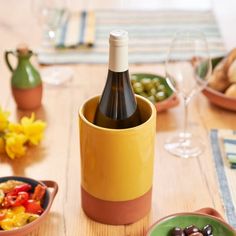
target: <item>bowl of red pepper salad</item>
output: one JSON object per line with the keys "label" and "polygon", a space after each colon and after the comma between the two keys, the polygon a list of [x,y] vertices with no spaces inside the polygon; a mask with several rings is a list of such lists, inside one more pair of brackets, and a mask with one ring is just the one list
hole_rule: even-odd
{"label": "bowl of red pepper salad", "polygon": [[6,177],[0,177],[0,236],[22,236],[28,234],[38,227],[48,213],[50,209],[54,199],[58,191],[58,186],[56,182],[51,180],[47,180],[39,181],[30,178],[17,176],[8,176]]}

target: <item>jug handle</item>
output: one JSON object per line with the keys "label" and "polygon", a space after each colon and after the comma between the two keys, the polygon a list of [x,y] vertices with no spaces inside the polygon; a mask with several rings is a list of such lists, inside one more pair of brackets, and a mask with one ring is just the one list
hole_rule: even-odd
{"label": "jug handle", "polygon": [[9,56],[10,54],[15,55],[13,51],[6,51],[5,54],[5,60],[8,67],[11,72],[15,71],[14,70],[10,63],[9,58]]}

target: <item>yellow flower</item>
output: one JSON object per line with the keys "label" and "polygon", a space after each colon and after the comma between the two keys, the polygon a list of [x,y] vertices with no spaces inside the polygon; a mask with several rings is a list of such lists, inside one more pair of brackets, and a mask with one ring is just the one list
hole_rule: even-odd
{"label": "yellow flower", "polygon": [[0,131],[4,131],[7,127],[9,122],[8,119],[8,118],[10,114],[9,112],[4,112],[1,108],[0,106]]}
{"label": "yellow flower", "polygon": [[5,141],[3,137],[3,136],[0,135],[0,154],[6,153],[5,152]]}
{"label": "yellow flower", "polygon": [[20,124],[14,123],[10,123],[9,122],[8,129],[10,132],[19,133],[23,133],[23,128]]}
{"label": "yellow flower", "polygon": [[5,149],[9,157],[13,159],[16,158],[24,156],[26,152],[26,148],[25,148],[24,144],[27,140],[26,136],[22,134],[12,133],[8,133],[5,137],[6,142],[5,147]]}
{"label": "yellow flower", "polygon": [[5,153],[12,159],[20,157],[25,155],[26,151],[27,144],[34,145],[38,145],[42,138],[43,138],[43,134],[46,126],[46,123],[40,120],[35,120],[35,115],[36,114],[32,113],[31,117],[23,117],[19,123],[13,123],[9,122],[8,118],[10,114],[4,111],[0,108],[0,154]]}
{"label": "yellow flower", "polygon": [[27,137],[29,143],[34,145],[38,145],[38,144],[41,140],[43,138],[43,134],[46,126],[45,122],[44,122],[40,120],[35,120],[35,115],[33,112],[30,118],[26,117],[23,117],[21,120],[21,125],[23,130],[23,134]]}

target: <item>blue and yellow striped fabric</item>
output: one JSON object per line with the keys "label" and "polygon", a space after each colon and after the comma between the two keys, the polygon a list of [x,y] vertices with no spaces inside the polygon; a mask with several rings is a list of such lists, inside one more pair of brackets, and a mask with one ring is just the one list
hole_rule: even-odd
{"label": "blue and yellow striped fabric", "polygon": [[78,12],[70,13],[66,20],[62,25],[57,32],[56,37],[56,47],[63,48],[75,48],[81,46],[86,46],[90,47],[94,45],[95,35],[95,17],[94,12],[88,12],[84,11],[82,12]]}
{"label": "blue and yellow striped fabric", "polygon": [[[156,10],[144,11],[124,10],[126,11],[116,10],[98,10],[94,12],[94,23],[95,27],[94,34],[90,33],[88,37],[86,36],[87,28],[90,26],[85,19],[89,13],[74,13],[71,17],[71,19],[62,31],[56,45],[68,48],[66,49],[43,49],[39,51],[39,62],[43,64],[82,63],[108,63],[108,42],[109,32],[114,29],[121,28],[128,31],[129,35],[129,63],[153,63],[165,61],[168,48],[173,37],[178,30],[185,29],[196,29],[201,31],[206,35],[209,45],[210,53],[212,57],[225,55],[224,44],[213,12],[209,11],[162,11]],[[176,56],[176,60],[183,58],[190,52],[184,52],[180,51]],[[90,44],[94,43],[94,47],[75,47],[84,43]]]}
{"label": "blue and yellow striped fabric", "polygon": [[[213,160],[215,164],[216,172],[223,205],[225,209],[228,222],[236,229],[236,170],[232,168],[234,164],[227,158],[229,158],[228,154],[235,153],[236,146],[234,140],[235,135],[236,137],[236,131],[231,130],[217,129],[213,129],[210,133],[211,144],[212,148]],[[231,147],[225,146],[227,144],[234,144]],[[233,140],[233,142],[230,141]]]}
{"label": "blue and yellow striped fabric", "polygon": [[232,168],[236,168],[236,131],[232,131],[232,133],[231,134],[227,133],[222,136],[224,145],[224,149],[225,155],[229,162]]}

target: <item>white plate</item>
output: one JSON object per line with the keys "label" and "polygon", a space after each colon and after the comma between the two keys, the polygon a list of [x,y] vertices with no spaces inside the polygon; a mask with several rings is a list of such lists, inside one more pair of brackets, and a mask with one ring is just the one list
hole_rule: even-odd
{"label": "white plate", "polygon": [[65,83],[69,81],[73,78],[74,72],[70,67],[64,66],[49,66],[51,67],[42,68],[40,71],[42,79],[43,82],[47,84],[54,85],[60,85]]}

